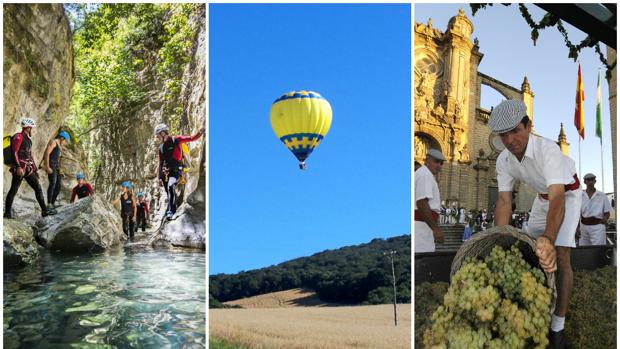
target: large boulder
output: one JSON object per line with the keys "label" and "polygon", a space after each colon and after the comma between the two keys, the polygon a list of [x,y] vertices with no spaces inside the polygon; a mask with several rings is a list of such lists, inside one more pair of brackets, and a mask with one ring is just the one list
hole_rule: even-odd
{"label": "large boulder", "polygon": [[5,219],[3,222],[3,246],[4,266],[7,267],[21,266],[27,264],[32,264],[37,260],[39,255],[38,251],[38,247],[33,237],[33,231],[31,226],[24,222],[13,219]]}
{"label": "large boulder", "polygon": [[34,226],[36,240],[45,247],[53,251],[72,253],[83,253],[100,251],[118,244],[125,239],[122,229],[120,214],[115,213],[114,207],[99,196],[95,195],[77,201],[76,203],[60,207],[57,214],[39,219]]}

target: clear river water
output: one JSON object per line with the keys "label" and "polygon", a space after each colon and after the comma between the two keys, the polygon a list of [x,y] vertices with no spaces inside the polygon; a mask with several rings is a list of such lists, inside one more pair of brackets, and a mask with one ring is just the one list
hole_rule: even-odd
{"label": "clear river water", "polygon": [[204,348],[206,344],[205,329],[205,315],[206,309],[205,254],[164,250],[141,250],[118,249],[88,256],[61,256],[44,252],[36,265],[10,270],[4,270],[4,349],[25,348],[31,349],[46,348]]}

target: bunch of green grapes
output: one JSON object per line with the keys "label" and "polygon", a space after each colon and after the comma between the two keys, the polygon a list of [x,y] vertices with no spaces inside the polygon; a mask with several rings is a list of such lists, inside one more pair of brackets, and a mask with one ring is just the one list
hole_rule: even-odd
{"label": "bunch of green grapes", "polygon": [[549,310],[551,299],[551,290],[544,285],[545,278],[543,272],[529,265],[523,258],[521,253],[516,246],[512,246],[508,251],[496,246],[484,261],[468,258],[452,279],[450,287],[445,295],[443,304],[431,316],[431,327],[425,330],[423,340],[426,348],[520,348],[526,347],[545,348],[548,343],[547,335],[550,318]]}

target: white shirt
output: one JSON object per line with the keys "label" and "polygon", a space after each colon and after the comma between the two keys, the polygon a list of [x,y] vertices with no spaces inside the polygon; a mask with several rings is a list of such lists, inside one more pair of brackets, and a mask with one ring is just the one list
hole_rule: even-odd
{"label": "white shirt", "polygon": [[504,149],[497,158],[496,167],[499,192],[512,192],[515,180],[518,180],[529,185],[538,193],[545,194],[548,192],[548,187],[553,184],[560,184],[564,185],[573,183],[576,171],[574,161],[562,153],[558,145],[554,142],[550,140],[536,135],[530,134],[526,150],[521,162],[508,149]]}
{"label": "white shirt", "polygon": [[596,190],[590,199],[585,189],[582,193],[581,215],[584,217],[590,217],[603,218],[604,213],[607,213],[611,211],[611,206],[609,201],[604,193],[600,191]]}
{"label": "white shirt", "polygon": [[416,210],[417,208],[417,201],[423,199],[428,199],[430,209],[438,213],[440,212],[441,206],[440,195],[437,183],[434,176],[426,166],[421,166],[415,173],[415,190]]}

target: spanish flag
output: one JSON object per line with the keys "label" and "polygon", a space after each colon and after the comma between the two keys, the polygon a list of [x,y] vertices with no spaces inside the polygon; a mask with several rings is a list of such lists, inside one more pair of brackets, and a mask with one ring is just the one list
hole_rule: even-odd
{"label": "spanish flag", "polygon": [[584,117],[583,106],[584,96],[583,85],[582,81],[580,64],[579,63],[578,71],[578,75],[576,91],[576,103],[574,117],[574,123],[580,137],[584,140]]}

